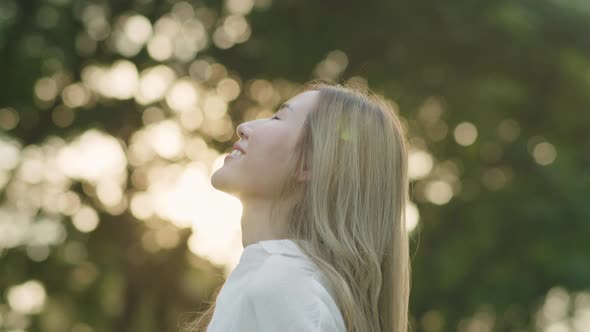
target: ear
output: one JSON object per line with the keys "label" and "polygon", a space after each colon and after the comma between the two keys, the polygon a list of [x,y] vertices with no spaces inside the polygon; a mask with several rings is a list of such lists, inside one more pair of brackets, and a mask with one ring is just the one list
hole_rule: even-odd
{"label": "ear", "polygon": [[304,169],[306,170],[301,171],[298,176],[298,180],[301,181],[309,181],[311,175],[308,169]]}
{"label": "ear", "polygon": [[303,165],[300,169],[297,177],[298,181],[309,181],[309,180],[311,176],[310,171],[307,165],[307,163],[304,159],[303,164]]}

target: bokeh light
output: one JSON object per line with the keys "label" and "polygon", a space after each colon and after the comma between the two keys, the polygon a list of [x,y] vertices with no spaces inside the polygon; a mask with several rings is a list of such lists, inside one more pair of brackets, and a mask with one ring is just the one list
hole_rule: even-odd
{"label": "bokeh light", "polygon": [[474,143],[477,137],[477,129],[473,123],[467,122],[462,122],[455,127],[454,134],[455,141],[459,144],[463,146],[468,146]]}
{"label": "bokeh light", "polygon": [[37,280],[30,280],[22,284],[14,286],[8,289],[7,296],[8,302],[12,309],[20,313],[31,314],[38,313],[42,310],[46,300],[46,294],[44,286]]}

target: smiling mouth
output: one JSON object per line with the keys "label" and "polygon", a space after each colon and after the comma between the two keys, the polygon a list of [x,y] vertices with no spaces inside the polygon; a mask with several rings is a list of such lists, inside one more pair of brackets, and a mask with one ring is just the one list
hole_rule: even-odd
{"label": "smiling mouth", "polygon": [[244,155],[240,150],[234,149],[229,155],[233,157],[239,158],[243,156]]}

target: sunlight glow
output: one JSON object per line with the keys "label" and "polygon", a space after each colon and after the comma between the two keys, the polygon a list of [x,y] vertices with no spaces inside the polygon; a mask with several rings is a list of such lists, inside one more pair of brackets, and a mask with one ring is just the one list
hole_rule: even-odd
{"label": "sunlight glow", "polygon": [[157,215],[170,221],[179,227],[191,227],[195,214],[209,202],[208,195],[207,185],[209,181],[206,177],[202,165],[198,163],[194,163],[184,168],[176,168],[173,166],[168,166],[159,172],[159,178],[151,178],[152,182],[148,191],[153,198]]}
{"label": "sunlight glow", "polygon": [[166,97],[166,101],[172,110],[178,112],[188,111],[196,106],[199,99],[199,95],[195,86],[190,80],[186,79],[182,79],[174,83],[172,87],[168,93]]}
{"label": "sunlight glow", "polygon": [[155,60],[160,61],[164,61],[168,59],[172,56],[173,50],[172,42],[169,37],[159,34],[155,34],[150,40],[147,47],[149,55]]}
{"label": "sunlight glow", "polygon": [[428,200],[433,203],[439,205],[443,205],[449,202],[453,195],[452,187],[448,182],[440,180],[435,180],[427,183],[425,190],[425,195]]}
{"label": "sunlight glow", "polygon": [[431,155],[427,152],[423,150],[411,149],[408,158],[408,174],[411,179],[420,179],[426,177],[431,171],[433,167],[433,159]]}
{"label": "sunlight glow", "polygon": [[150,195],[144,192],[140,192],[134,194],[130,204],[131,213],[138,219],[143,220],[150,218],[154,213],[153,203]]}
{"label": "sunlight glow", "polygon": [[237,98],[240,94],[240,87],[237,81],[233,79],[229,78],[221,79],[217,85],[217,92],[227,103]]}
{"label": "sunlight glow", "polygon": [[419,211],[417,207],[413,202],[408,200],[407,202],[406,200],[406,212],[405,210],[406,216],[406,232],[409,233],[413,231],[415,229],[418,224],[420,216],[419,215]]}
{"label": "sunlight glow", "polygon": [[96,186],[96,193],[98,197],[102,204],[108,207],[113,207],[119,204],[123,198],[123,190],[118,182],[111,179],[101,179]]}
{"label": "sunlight glow", "polygon": [[324,79],[334,79],[338,77],[347,67],[349,62],[348,57],[343,51],[339,50],[333,50],[327,54],[326,58],[319,62],[314,69],[313,74],[318,77]]}
{"label": "sunlight glow", "polygon": [[[128,150],[117,138],[92,128],[68,141],[55,137],[50,137],[39,146],[30,145],[23,149],[15,142],[3,140],[0,147],[4,157],[0,162],[1,171],[13,171],[18,175],[11,180],[19,182],[18,186],[12,185],[7,192],[7,205],[0,206],[0,250],[26,245],[26,253],[31,260],[40,261],[45,260],[51,252],[51,247],[66,240],[66,231],[62,219],[35,215],[40,207],[46,212],[71,218],[72,225],[79,231],[85,233],[94,231],[100,224],[99,209],[81,201],[79,194],[69,190],[69,179],[81,179],[84,192],[92,192],[105,212],[121,211],[122,202],[129,200],[129,211],[137,218],[149,224],[157,220],[168,221],[170,228],[162,224],[149,226],[153,231],[141,240],[146,249],[155,251],[175,247],[180,240],[176,227],[193,229],[193,235],[188,243],[191,251],[210,259],[214,263],[224,267],[227,274],[235,267],[243,250],[240,229],[241,206],[239,200],[234,197],[214,189],[209,182],[212,168],[221,166],[225,155],[221,155],[207,144],[204,138],[184,132],[177,119],[170,118],[155,121],[132,135]],[[127,185],[127,159],[135,168],[132,177],[133,184],[144,189],[133,194],[124,192]],[[225,107],[226,101],[219,96],[215,90],[211,90],[211,105],[218,103]],[[18,208],[14,206],[11,197],[19,197]],[[216,122],[232,124],[224,117]],[[189,163],[176,159],[186,157]],[[162,162],[158,157],[171,160]]]}
{"label": "sunlight glow", "polygon": [[98,225],[99,221],[99,217],[95,210],[91,207],[87,205],[83,205],[72,217],[73,224],[80,232],[87,233],[95,230]]}
{"label": "sunlight glow", "polygon": [[210,120],[221,120],[226,113],[227,109],[227,104],[221,97],[214,93],[210,93],[205,96],[202,108],[206,117]]}
{"label": "sunlight glow", "polygon": [[[214,189],[209,182],[210,170],[203,162],[194,162],[185,166],[171,165],[156,169],[149,175],[149,186],[146,192],[135,195],[131,201],[132,213],[138,218],[149,219],[155,214],[181,228],[191,227],[194,233],[189,240],[189,249],[196,254],[206,257],[216,264],[225,266],[227,272],[234,268],[243,249],[241,242],[240,220],[241,214],[241,204],[236,198]],[[146,240],[149,245],[158,245],[156,238]],[[173,239],[159,239],[165,241]]]}
{"label": "sunlight glow", "polygon": [[224,3],[229,11],[235,14],[246,15],[251,11],[254,5],[254,0],[228,0]]}
{"label": "sunlight glow", "polygon": [[66,233],[64,227],[59,219],[45,217],[41,217],[31,223],[27,233],[28,233],[27,243],[30,245],[44,246],[45,245],[53,245],[61,243],[65,240]]}
{"label": "sunlight glow", "polygon": [[[189,248],[196,254],[202,255],[221,265],[225,265],[226,276],[236,266],[243,249],[241,238],[241,227],[240,222],[242,211],[241,202],[235,197],[215,189],[211,186],[209,178],[210,174],[205,174],[204,181],[204,185],[207,189],[207,198],[203,200],[204,202],[199,216],[193,220],[193,234],[189,240]],[[219,161],[225,156],[221,155],[213,164],[219,164]]]}
{"label": "sunlight glow", "polygon": [[46,302],[46,294],[45,289],[42,283],[36,280],[30,280],[20,284],[9,288],[7,292],[7,297],[8,303],[12,309],[18,312],[26,314],[35,314],[41,312]]}
{"label": "sunlight glow", "polygon": [[154,67],[146,69],[141,72],[138,89],[135,95],[137,102],[144,105],[152,103],[157,101],[164,97],[164,96],[171,85],[176,78],[175,72],[167,66],[163,65],[159,65]]}
{"label": "sunlight glow", "polygon": [[64,88],[62,92],[62,97],[64,104],[70,108],[74,108],[83,106],[87,104],[90,99],[90,95],[86,88],[83,84],[79,83],[74,83]]}
{"label": "sunlight glow", "polygon": [[155,124],[149,125],[146,129],[146,137],[149,141],[150,145],[155,152],[160,156],[167,159],[174,159],[180,157],[184,149],[185,142],[181,127],[176,121],[168,119]]}
{"label": "sunlight glow", "polygon": [[91,90],[109,98],[128,99],[133,97],[137,88],[139,77],[135,64],[126,60],[117,60],[109,67],[90,65],[82,69],[82,80],[86,86],[90,88]]}
{"label": "sunlight glow", "polygon": [[546,332],[558,332],[562,331],[569,332],[585,332],[590,324],[590,292],[586,291],[576,291],[570,292],[562,286],[557,285],[549,289],[542,304],[534,316],[535,320],[536,330]]}
{"label": "sunlight glow", "polygon": [[125,169],[127,165],[127,161],[120,143],[113,137],[103,133],[95,129],[92,129],[85,132],[59,151],[57,156],[57,160],[59,167],[68,177],[84,179],[95,182],[102,178],[111,178],[120,179],[125,173]]}
{"label": "sunlight glow", "polygon": [[192,5],[186,2],[178,2],[173,6],[172,13],[164,15],[157,20],[154,25],[154,32],[147,45],[147,49],[150,56],[157,61],[165,61],[173,57],[175,59],[182,62],[187,62],[192,61],[199,52],[208,46],[208,33],[202,21],[195,17]]}
{"label": "sunlight glow", "polygon": [[125,23],[124,28],[125,33],[130,40],[136,43],[141,45],[145,43],[150,37],[152,33],[152,27],[150,21],[145,17],[141,15],[133,15],[127,19]]}
{"label": "sunlight glow", "polygon": [[244,16],[240,15],[229,15],[224,19],[223,24],[223,28],[230,39],[233,43],[241,43],[246,41],[249,39],[251,32],[250,27],[247,21]]}
{"label": "sunlight glow", "polygon": [[102,93],[108,96],[120,99],[128,99],[133,97],[138,81],[138,73],[135,64],[129,61],[123,60],[118,60],[112,66],[105,76],[103,76],[100,84]]}
{"label": "sunlight glow", "polygon": [[236,44],[246,42],[250,37],[252,32],[249,24],[243,15],[231,14],[223,19],[223,24],[217,27],[213,33],[212,38],[215,45],[221,49],[228,49]]}
{"label": "sunlight glow", "polygon": [[4,136],[0,136],[0,156],[3,156],[0,159],[0,170],[4,170],[6,171],[14,169],[18,164],[20,160],[21,145],[15,140],[10,139]]}
{"label": "sunlight glow", "polygon": [[281,97],[274,87],[269,81],[262,79],[255,79],[249,83],[247,91],[250,97],[258,102],[262,105],[268,106],[277,104]]}

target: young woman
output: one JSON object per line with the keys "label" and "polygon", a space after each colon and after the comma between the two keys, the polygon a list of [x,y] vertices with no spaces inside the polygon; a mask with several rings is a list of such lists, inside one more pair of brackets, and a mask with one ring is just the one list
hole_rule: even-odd
{"label": "young woman", "polygon": [[404,212],[408,191],[406,138],[394,110],[377,97],[340,84],[310,82],[304,86],[303,91],[281,106],[273,117],[242,123],[238,128],[239,140],[221,168],[212,175],[211,182],[215,188],[237,196],[244,206],[241,223],[244,250],[238,264],[225,282],[213,304],[192,327],[192,331],[222,332],[237,331],[312,331],[407,332],[410,286],[410,262]]}

